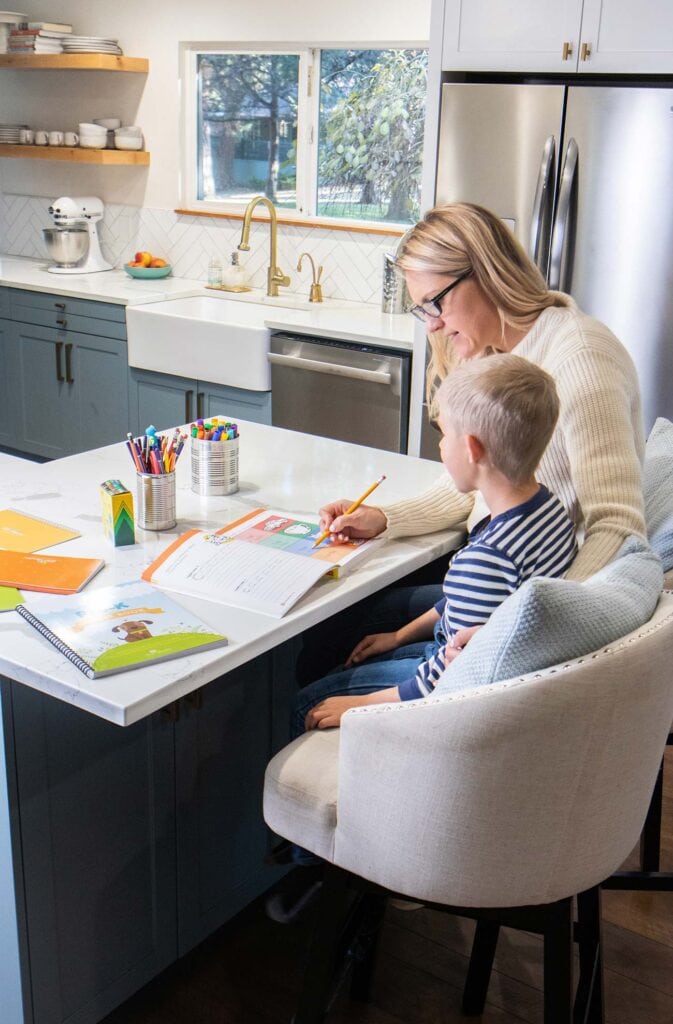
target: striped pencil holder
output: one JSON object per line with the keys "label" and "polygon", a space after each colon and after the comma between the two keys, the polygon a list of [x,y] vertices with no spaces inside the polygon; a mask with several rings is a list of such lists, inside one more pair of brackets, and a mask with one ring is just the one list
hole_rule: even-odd
{"label": "striped pencil holder", "polygon": [[191,466],[192,490],[197,494],[203,496],[228,495],[239,490],[239,437],[228,440],[212,441],[191,438]]}
{"label": "striped pencil holder", "polygon": [[143,530],[156,531],[171,529],[176,525],[176,493],[175,472],[160,474],[137,474],[137,526]]}

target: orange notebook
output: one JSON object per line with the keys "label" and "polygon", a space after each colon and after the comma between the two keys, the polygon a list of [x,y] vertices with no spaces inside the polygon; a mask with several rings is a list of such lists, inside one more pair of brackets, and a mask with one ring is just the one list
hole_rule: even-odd
{"label": "orange notebook", "polygon": [[61,594],[74,593],[81,590],[104,565],[103,559],[59,556],[43,553],[27,553],[0,549],[0,586],[16,587],[21,590],[30,590]]}

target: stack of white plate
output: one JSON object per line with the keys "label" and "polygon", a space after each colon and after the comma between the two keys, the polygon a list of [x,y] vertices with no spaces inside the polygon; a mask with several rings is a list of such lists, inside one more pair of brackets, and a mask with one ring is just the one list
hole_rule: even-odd
{"label": "stack of white plate", "polygon": [[4,124],[0,123],[0,144],[18,144],[20,141],[20,130],[29,127],[26,125],[22,125]]}
{"label": "stack of white plate", "polygon": [[91,37],[70,35],[62,40],[63,52],[68,53],[106,53],[120,55],[123,53],[116,40],[97,37]]}

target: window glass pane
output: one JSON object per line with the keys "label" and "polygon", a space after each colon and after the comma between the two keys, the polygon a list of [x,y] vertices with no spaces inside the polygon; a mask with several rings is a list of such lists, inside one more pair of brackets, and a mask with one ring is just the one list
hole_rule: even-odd
{"label": "window glass pane", "polygon": [[420,188],[427,74],[427,50],[391,49],[387,50],[323,50],[321,56],[321,80],[318,161],[318,214],[355,219],[412,223],[420,216]]}
{"label": "window glass pane", "polygon": [[253,194],[264,194],[279,207],[296,208],[296,171],[294,149],[296,143],[299,58],[297,54],[202,53],[197,55],[198,97],[198,199],[246,202]]}

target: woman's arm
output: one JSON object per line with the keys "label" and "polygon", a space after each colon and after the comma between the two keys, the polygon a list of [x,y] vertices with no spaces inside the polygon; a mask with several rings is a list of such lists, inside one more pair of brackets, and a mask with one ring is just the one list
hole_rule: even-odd
{"label": "woman's arm", "polygon": [[[637,420],[640,414],[637,382],[629,358],[618,349],[613,357],[603,350],[587,347],[564,362],[554,374],[561,402],[561,416],[557,429],[562,432],[571,480],[584,521],[584,541],[567,575],[569,579],[584,580],[612,560],[627,535],[646,536],[642,490],[642,436]],[[561,489],[552,481],[562,470],[558,463],[558,450],[550,448],[543,459],[540,469],[541,479],[549,478],[551,487],[561,496]]]}

